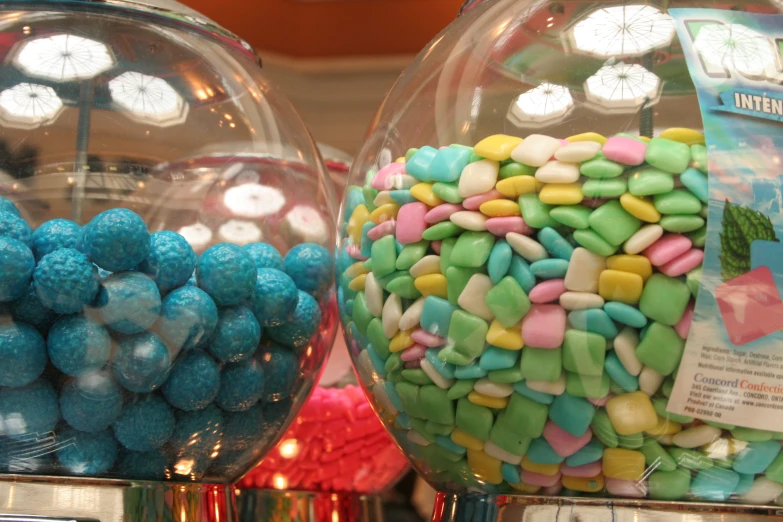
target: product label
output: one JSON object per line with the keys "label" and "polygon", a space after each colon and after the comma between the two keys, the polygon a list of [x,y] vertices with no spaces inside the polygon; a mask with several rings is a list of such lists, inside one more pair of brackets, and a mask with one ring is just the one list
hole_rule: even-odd
{"label": "product label", "polygon": [[691,75],[698,92],[708,151],[709,191],[708,225],[704,263],[691,329],[669,402],[668,411],[722,423],[783,432],[783,241],[783,86],[783,16],[708,9],[670,9]]}

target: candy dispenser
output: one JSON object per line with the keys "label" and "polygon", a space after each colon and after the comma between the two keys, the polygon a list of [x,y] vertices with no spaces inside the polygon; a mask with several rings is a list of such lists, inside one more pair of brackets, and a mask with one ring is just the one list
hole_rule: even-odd
{"label": "candy dispenser", "polygon": [[688,1],[624,2],[489,0],[466,2],[459,17],[424,49],[393,86],[374,118],[368,139],[354,162],[342,206],[338,261],[338,298],[349,348],[361,381],[376,410],[417,471],[440,492],[433,520],[509,520],[612,519],[722,520],[747,514],[772,515],[783,500],[783,419],[779,413],[783,306],[780,296],[780,123],[783,112],[780,89],[782,18],[778,1],[744,1],[731,3]]}
{"label": "candy dispenser", "polygon": [[115,520],[154,518],[235,520],[236,507],[231,484],[249,470],[277,443],[313,388],[334,338],[337,316],[332,281],[334,194],[315,144],[293,108],[263,76],[251,47],[198,14],[172,1],[7,2],[0,6],[2,73],[0,81],[0,245],[0,512],[7,521],[37,517]]}

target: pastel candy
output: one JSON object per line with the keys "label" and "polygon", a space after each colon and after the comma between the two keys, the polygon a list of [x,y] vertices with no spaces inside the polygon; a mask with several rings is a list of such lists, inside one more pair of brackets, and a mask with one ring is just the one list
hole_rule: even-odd
{"label": "pastel candy", "polygon": [[595,157],[601,149],[601,144],[597,142],[586,141],[582,142],[569,143],[557,149],[554,154],[554,159],[561,161],[575,163],[580,163],[591,159]]}
{"label": "pastel candy", "polygon": [[561,148],[562,144],[558,139],[547,136],[537,134],[533,134],[525,138],[511,153],[511,158],[520,163],[536,167],[540,167],[547,163],[557,150]]}
{"label": "pastel candy", "polygon": [[592,439],[592,433],[589,429],[583,434],[577,437],[565,431],[554,423],[550,421],[546,425],[543,432],[543,436],[557,454],[562,457],[566,457],[574,454],[587,444]]}
{"label": "pastel candy", "polygon": [[511,216],[507,217],[497,217],[488,219],[485,223],[486,229],[493,234],[500,237],[504,237],[511,232],[523,235],[531,235],[533,231],[530,227],[527,226],[522,218],[518,216]]}
{"label": "pastel candy", "polygon": [[434,207],[427,212],[425,216],[425,222],[429,224],[435,224],[444,221],[449,220],[450,216],[455,213],[463,210],[463,206],[459,205],[447,203],[443,203]]}
{"label": "pastel candy", "polygon": [[567,291],[563,279],[549,279],[551,280],[544,281],[533,287],[528,296],[531,302],[532,303],[541,304],[555,302]]}
{"label": "pastel candy", "polygon": [[635,139],[618,136],[615,136],[608,139],[603,146],[601,151],[607,159],[623,164],[634,166],[642,164],[645,160],[645,154],[647,149],[647,145]]}
{"label": "pastel candy", "polygon": [[370,184],[373,189],[380,190],[387,190],[392,188],[391,178],[405,172],[406,165],[398,163],[391,163],[380,169],[373,178]]}
{"label": "pastel candy", "polygon": [[679,234],[667,234],[645,249],[643,253],[650,261],[656,267],[666,264],[689,251],[692,245],[691,240],[686,236]]}
{"label": "pastel candy", "polygon": [[565,332],[566,318],[566,314],[564,309],[558,305],[544,304],[536,304],[531,306],[522,323],[522,337],[525,345],[540,348],[556,348],[562,345]]}
{"label": "pastel candy", "polygon": [[617,497],[634,498],[643,498],[647,496],[648,492],[647,481],[629,480],[624,480],[613,478],[608,478],[606,481],[606,486],[607,492]]}
{"label": "pastel candy", "polygon": [[559,482],[561,477],[560,473],[550,476],[523,470],[521,474],[521,480],[526,484],[535,485],[533,486],[549,487],[553,486]]}
{"label": "pastel candy", "polygon": [[465,166],[459,178],[459,196],[465,198],[488,192],[493,189],[497,180],[499,166],[497,161],[487,160],[481,160]]}
{"label": "pastel candy", "polygon": [[466,197],[462,204],[465,210],[480,210],[481,205],[489,201],[493,201],[503,196],[496,190],[493,189],[486,192],[478,193],[469,197]]}
{"label": "pastel candy", "polygon": [[396,239],[401,244],[406,244],[415,243],[422,240],[422,235],[427,227],[425,216],[428,212],[428,208],[426,204],[419,202],[405,204],[401,206],[397,216]]}
{"label": "pastel candy", "polygon": [[570,466],[566,464],[561,467],[561,473],[566,476],[573,477],[592,477],[601,473],[602,469],[601,460],[596,460],[596,461],[578,466]]}

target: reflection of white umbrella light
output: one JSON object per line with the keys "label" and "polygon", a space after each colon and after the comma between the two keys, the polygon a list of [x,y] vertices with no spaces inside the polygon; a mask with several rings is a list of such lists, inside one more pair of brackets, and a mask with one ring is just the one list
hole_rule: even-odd
{"label": "reflection of white umbrella light", "polygon": [[261,218],[276,214],[285,205],[285,198],[282,192],[275,188],[258,184],[244,184],[227,189],[225,193],[224,198],[224,205],[237,216],[253,219]]}
{"label": "reflection of white umbrella light", "polygon": [[163,127],[180,124],[186,119],[188,111],[188,105],[182,97],[163,79],[135,72],[126,72],[108,82],[113,101],[124,110],[129,117],[143,123],[148,123]]}
{"label": "reflection of white umbrella light", "polygon": [[776,59],[774,52],[767,38],[743,25],[737,24],[709,24],[701,28],[694,42],[694,47],[699,53],[707,68],[716,73],[723,73],[725,67],[751,77],[762,77],[768,68],[775,69]]}
{"label": "reflection of white umbrella light", "polygon": [[674,37],[674,27],[671,17],[657,8],[647,5],[626,5],[603,8],[595,11],[575,25],[568,35],[576,49],[598,56],[605,57],[633,56],[642,54],[669,44]]}
{"label": "reflection of white umbrella light", "polygon": [[241,220],[231,220],[220,226],[218,232],[219,238],[223,241],[233,243],[242,246],[247,244],[261,241],[263,237],[261,229],[254,223]]}
{"label": "reflection of white umbrella light", "polygon": [[102,43],[70,34],[61,34],[32,40],[24,44],[15,60],[16,65],[23,71],[31,76],[49,79],[61,82],[68,81],[89,79],[113,67],[114,60],[107,46]]}
{"label": "reflection of white umbrella light", "polygon": [[213,236],[212,232],[209,227],[200,223],[196,223],[191,225],[186,226],[179,229],[178,233],[183,236],[196,252],[202,252],[210,243]]}
{"label": "reflection of white umbrella light", "polygon": [[587,100],[604,109],[621,111],[635,111],[643,107],[655,104],[660,96],[660,81],[657,76],[640,65],[619,63],[614,65],[608,65],[603,67],[586,81],[584,87]]}
{"label": "reflection of white umbrella light", "polygon": [[26,129],[32,129],[53,122],[63,109],[63,102],[51,87],[27,83],[21,83],[15,86],[0,92],[0,116],[3,126]]}
{"label": "reflection of white umbrella light", "polygon": [[569,90],[563,86],[548,83],[544,83],[535,88],[520,95],[511,105],[508,116],[511,121],[520,126],[533,123],[537,124],[554,121],[562,118],[573,108],[574,102]]}
{"label": "reflection of white umbrella light", "polygon": [[308,205],[296,205],[286,214],[285,219],[286,224],[290,227],[291,232],[297,237],[307,242],[322,243],[328,236],[328,226],[318,210]]}

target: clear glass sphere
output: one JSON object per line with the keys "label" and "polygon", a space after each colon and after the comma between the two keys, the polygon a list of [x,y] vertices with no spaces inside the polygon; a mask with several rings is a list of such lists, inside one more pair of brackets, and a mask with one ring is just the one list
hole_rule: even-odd
{"label": "clear glass sphere", "polygon": [[335,196],[314,142],[291,104],[265,78],[250,47],[191,10],[172,2],[3,3],[0,12],[3,61],[0,85],[0,385],[0,473],[230,483],[253,467],[281,436],[314,385],[335,335],[337,318],[332,289]]}
{"label": "clear glass sphere", "polygon": [[[779,2],[629,2],[490,0],[473,3],[423,50],[397,80],[374,117],[367,140],[354,161],[342,205],[338,257],[338,298],[345,335],[359,376],[380,416],[419,473],[442,491],[613,496],[675,500],[771,502],[783,491],[783,486],[732,464],[743,449],[756,440],[780,439],[780,434],[749,432],[667,413],[667,404],[691,320],[705,244],[707,205],[679,175],[686,171],[706,190],[706,151],[699,104],[668,9],[690,7],[779,14]],[[705,48],[734,60],[752,59],[726,31],[715,31]],[[679,151],[678,168],[664,172],[647,152],[653,145]],[[675,291],[649,298],[659,314],[638,303],[652,273],[653,288],[663,281]],[[675,257],[657,258],[648,248],[662,238],[680,245]],[[718,487],[705,469],[715,467],[729,479]],[[695,432],[711,436],[696,448],[687,442]],[[666,208],[668,193],[688,205]]]}

